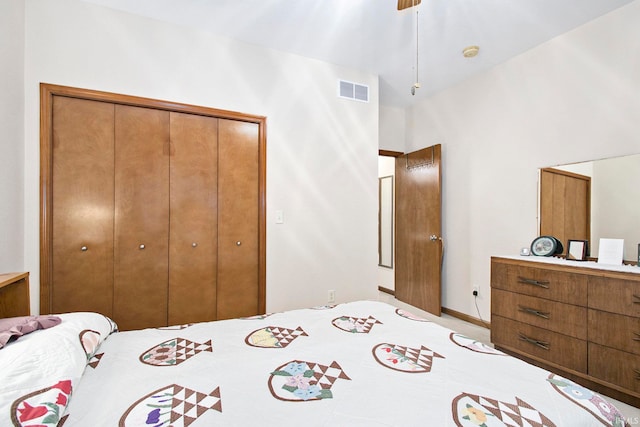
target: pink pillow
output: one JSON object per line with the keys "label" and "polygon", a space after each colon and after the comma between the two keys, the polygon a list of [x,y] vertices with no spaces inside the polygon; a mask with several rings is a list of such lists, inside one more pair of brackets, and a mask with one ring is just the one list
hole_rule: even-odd
{"label": "pink pillow", "polygon": [[0,319],[0,350],[14,337],[17,339],[22,336],[30,333],[39,329],[46,329],[57,325],[62,322],[60,317],[47,315],[41,316],[26,316]]}

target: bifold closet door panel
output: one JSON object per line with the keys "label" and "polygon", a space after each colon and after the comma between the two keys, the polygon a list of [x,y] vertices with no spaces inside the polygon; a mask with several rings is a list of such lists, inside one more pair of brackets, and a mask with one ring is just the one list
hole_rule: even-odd
{"label": "bifold closet door panel", "polygon": [[56,313],[72,311],[95,311],[108,316],[112,316],[113,294],[113,278],[114,164],[114,104],[56,96],[53,99],[52,190],[52,271],[51,312]]}
{"label": "bifold closet door panel", "polygon": [[115,207],[114,318],[120,329],[126,330],[167,325],[168,268],[169,192],[169,112],[160,110],[122,105],[116,105],[115,140]]}
{"label": "bifold closet door panel", "polygon": [[168,321],[170,325],[216,320],[217,223],[217,145],[218,118],[197,115],[171,112],[170,200],[169,277]]}
{"label": "bifold closet door panel", "polygon": [[218,319],[222,319],[259,314],[259,140],[259,124],[225,119],[219,119],[218,156],[218,305]]}

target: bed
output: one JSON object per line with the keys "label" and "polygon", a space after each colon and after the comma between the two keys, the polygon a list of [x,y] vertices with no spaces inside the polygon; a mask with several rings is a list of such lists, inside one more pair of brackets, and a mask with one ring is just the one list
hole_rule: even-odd
{"label": "bed", "polygon": [[599,395],[572,382],[388,304],[375,301],[358,301],[237,319],[117,333],[117,325],[107,317],[94,313],[70,313],[57,315],[61,321],[55,326],[36,330],[8,342],[0,351],[0,426],[94,426],[297,426],[580,426],[625,425],[625,416]]}

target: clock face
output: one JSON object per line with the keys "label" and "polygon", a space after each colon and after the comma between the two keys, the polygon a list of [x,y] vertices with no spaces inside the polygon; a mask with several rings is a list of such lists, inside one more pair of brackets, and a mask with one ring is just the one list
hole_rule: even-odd
{"label": "clock face", "polygon": [[549,236],[541,236],[533,240],[531,247],[531,251],[533,255],[542,256],[549,256],[553,255],[556,251],[557,247],[557,241],[553,238]]}

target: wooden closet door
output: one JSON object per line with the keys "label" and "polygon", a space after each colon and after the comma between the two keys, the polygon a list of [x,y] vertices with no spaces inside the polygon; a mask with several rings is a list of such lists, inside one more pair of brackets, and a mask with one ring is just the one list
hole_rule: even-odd
{"label": "wooden closet door", "polygon": [[568,240],[590,240],[591,222],[591,177],[551,168],[540,169],[540,235],[549,235],[558,238],[563,246],[563,254],[568,251]]}
{"label": "wooden closet door", "polygon": [[217,145],[218,118],[171,112],[170,200],[169,281],[168,322],[171,325],[216,320],[217,221]]}
{"label": "wooden closet door", "polygon": [[167,324],[168,265],[169,195],[169,112],[160,110],[122,105],[116,105],[115,142],[115,236],[114,319],[121,330],[155,327]]}
{"label": "wooden closet door", "polygon": [[52,280],[55,286],[51,288],[51,303],[46,312],[95,311],[111,317],[113,302],[113,277],[114,141],[114,104],[57,96],[53,98],[52,130],[52,180],[54,184],[52,194]]}
{"label": "wooden closet door", "polygon": [[259,124],[225,119],[219,119],[219,148],[218,181],[218,319],[223,319],[259,314],[259,147]]}

